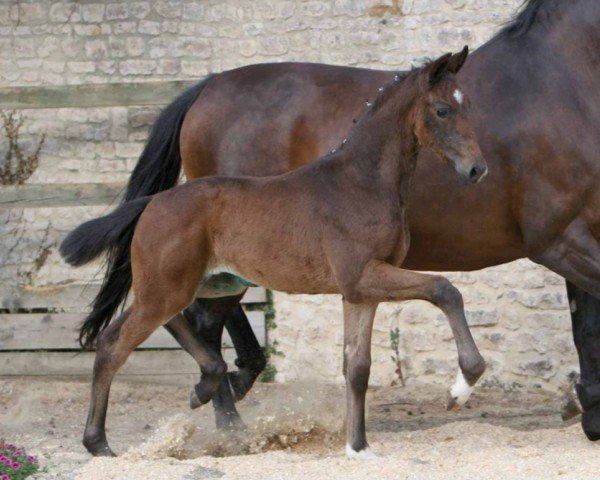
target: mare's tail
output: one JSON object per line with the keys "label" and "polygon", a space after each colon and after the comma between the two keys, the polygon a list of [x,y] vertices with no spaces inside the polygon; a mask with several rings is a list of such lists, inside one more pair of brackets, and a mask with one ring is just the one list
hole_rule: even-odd
{"label": "mare's tail", "polygon": [[82,347],[91,348],[96,338],[108,324],[120,305],[124,302],[131,285],[130,246],[136,222],[152,195],[175,186],[180,174],[182,161],[180,156],[179,137],[184,119],[188,111],[213,76],[209,76],[201,82],[185,91],[161,112],[153,127],[147,143],[132,173],[125,191],[122,205],[113,213],[81,225],[70,234],[61,245],[60,252],[68,263],[76,266],[85,264],[107,250],[107,271],[100,290],[92,304],[93,310],[84,322],[80,330],[79,341]]}
{"label": "mare's tail", "polygon": [[180,175],[182,159],[180,155],[179,136],[185,116],[202,91],[214,75],[210,75],[201,82],[185,91],[162,111],[155,123],[146,145],[131,175],[124,195],[123,202],[127,202],[138,197],[152,195],[175,186]]}

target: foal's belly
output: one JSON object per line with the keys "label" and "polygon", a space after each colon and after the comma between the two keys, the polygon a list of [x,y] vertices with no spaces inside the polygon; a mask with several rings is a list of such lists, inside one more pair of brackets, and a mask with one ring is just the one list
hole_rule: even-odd
{"label": "foal's belly", "polygon": [[225,272],[205,275],[198,287],[196,293],[196,298],[215,298],[241,295],[246,289],[257,285],[246,279],[236,274]]}
{"label": "foal's belly", "polygon": [[196,298],[214,298],[240,295],[250,287],[260,286],[271,289],[288,293],[303,294],[338,293],[340,292],[331,275],[321,269],[306,271],[300,268],[282,269],[254,269],[248,266],[241,269],[245,273],[240,273],[237,268],[225,263],[221,263],[205,273],[197,288],[196,293]]}

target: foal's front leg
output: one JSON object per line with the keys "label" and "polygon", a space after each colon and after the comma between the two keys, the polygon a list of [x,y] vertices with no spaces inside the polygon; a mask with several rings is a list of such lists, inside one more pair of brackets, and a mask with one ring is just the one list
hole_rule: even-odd
{"label": "foal's front leg", "polygon": [[425,300],[439,307],[447,315],[456,344],[458,353],[460,370],[456,382],[450,391],[451,403],[463,404],[467,401],[474,385],[485,369],[485,363],[474,342],[465,317],[462,297],[459,291],[444,277],[424,274],[401,269],[382,262],[371,262],[364,269],[358,281],[351,285],[345,295],[350,301],[363,302],[401,301],[415,299]]}
{"label": "foal's front leg", "polygon": [[353,304],[343,300],[344,320],[344,358],[343,369],[346,382],[347,407],[346,418],[346,455],[350,458],[371,458],[375,457],[368,447],[365,428],[365,400],[370,372],[371,360],[371,337],[373,324],[377,303]]}
{"label": "foal's front leg", "polygon": [[451,390],[453,402],[460,403],[466,402],[473,386],[485,370],[485,363],[478,350],[471,335],[464,313],[462,295],[446,278],[404,270],[382,262],[370,261],[358,275],[346,275],[343,269],[336,270],[337,276],[343,285],[342,291],[344,298],[344,373],[346,378],[347,396],[346,453],[349,458],[371,458],[375,455],[370,452],[366,438],[365,425],[365,399],[371,363],[370,349],[373,320],[378,303],[386,301],[399,301],[419,299],[428,301],[439,307],[447,315],[457,346],[460,370],[459,378]]}

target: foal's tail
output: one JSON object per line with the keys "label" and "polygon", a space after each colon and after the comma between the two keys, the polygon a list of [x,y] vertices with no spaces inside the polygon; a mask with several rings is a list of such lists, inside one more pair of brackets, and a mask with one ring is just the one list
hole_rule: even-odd
{"label": "foal's tail", "polygon": [[107,271],[99,292],[92,304],[92,311],[87,317],[80,328],[79,343],[83,348],[88,349],[92,347],[96,338],[108,324],[120,305],[124,302],[132,282],[131,261],[131,243],[137,222],[152,197],[145,196],[123,204],[110,214],[84,223],[71,232],[60,245],[60,253],[67,263],[74,266],[81,266],[93,260],[108,250]]}

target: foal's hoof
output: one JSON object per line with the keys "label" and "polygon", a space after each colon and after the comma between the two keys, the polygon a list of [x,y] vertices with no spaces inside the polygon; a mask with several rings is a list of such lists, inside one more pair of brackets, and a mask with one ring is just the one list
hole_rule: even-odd
{"label": "foal's hoof", "polygon": [[451,392],[449,390],[446,395],[446,410],[448,411],[459,410],[460,406],[457,402],[457,398],[453,396]]}
{"label": "foal's hoof", "polygon": [[99,442],[92,439],[88,440],[84,438],[83,443],[88,452],[95,457],[116,457],[116,455],[111,449],[106,442]]}
{"label": "foal's hoof", "polygon": [[447,395],[446,408],[448,410],[452,410],[464,405],[470,397],[474,389],[473,386],[469,385],[465,379],[460,369],[459,370],[455,382],[451,388]]}
{"label": "foal's hoof", "polygon": [[373,460],[378,458],[377,454],[374,453],[368,446],[362,450],[356,451],[353,449],[351,445],[347,444],[345,451],[347,458],[353,460]]}
{"label": "foal's hoof", "polygon": [[600,406],[597,406],[585,411],[582,415],[582,427],[585,434],[590,441],[596,441],[600,440]]}
{"label": "foal's hoof", "polygon": [[115,457],[117,456],[107,445],[107,447],[95,453],[91,453],[96,457]]}

